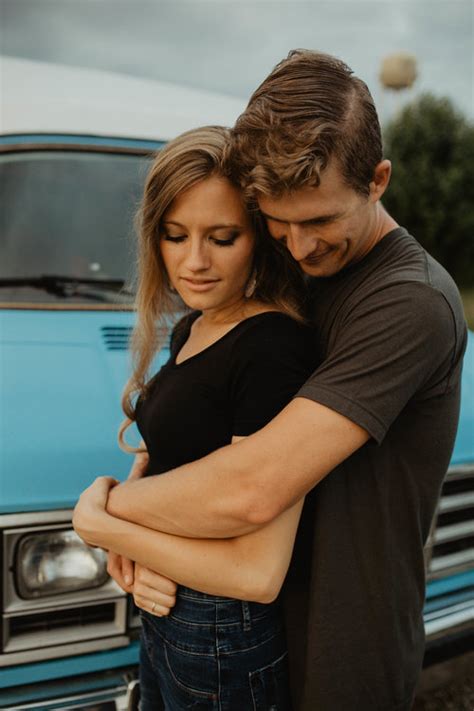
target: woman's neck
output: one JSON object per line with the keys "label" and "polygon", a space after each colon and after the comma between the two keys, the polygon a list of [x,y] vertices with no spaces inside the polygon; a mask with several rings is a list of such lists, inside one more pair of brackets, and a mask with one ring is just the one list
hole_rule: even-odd
{"label": "woman's neck", "polygon": [[244,299],[239,301],[217,309],[206,309],[201,312],[201,316],[197,320],[203,325],[210,327],[227,325],[236,323],[263,311],[269,311],[276,310],[276,308],[253,299]]}
{"label": "woman's neck", "polygon": [[216,328],[227,325],[232,325],[252,316],[267,311],[275,311],[280,310],[276,307],[253,299],[243,299],[243,300],[219,309],[214,309],[204,310],[195,322],[199,327]]}

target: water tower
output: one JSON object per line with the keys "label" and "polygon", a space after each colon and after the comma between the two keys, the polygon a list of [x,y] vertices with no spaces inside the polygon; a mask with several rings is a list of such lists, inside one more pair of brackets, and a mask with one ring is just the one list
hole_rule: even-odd
{"label": "water tower", "polygon": [[[402,91],[411,90],[418,75],[416,57],[411,53],[400,51],[386,56],[382,61],[379,77],[384,91],[384,97],[390,92],[395,96],[394,109],[396,112],[400,107],[400,96]],[[393,110],[387,113],[392,114]]]}

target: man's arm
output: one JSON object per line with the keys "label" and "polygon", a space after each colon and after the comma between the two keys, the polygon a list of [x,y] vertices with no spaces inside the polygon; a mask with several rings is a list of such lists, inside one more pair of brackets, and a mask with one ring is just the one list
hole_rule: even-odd
{"label": "man's arm", "polygon": [[[128,558],[181,584],[206,593],[265,603],[273,601],[278,595],[289,565],[299,519],[303,505],[303,499],[267,525],[256,531],[240,537],[215,540],[181,537],[157,531],[110,516],[104,508],[110,483],[114,481],[106,476],[98,479],[82,493],[74,511],[73,522],[74,529],[86,543],[113,551]],[[97,504],[101,498],[102,506]]]}
{"label": "man's arm", "polygon": [[370,436],[379,443],[414,393],[423,391],[431,397],[443,394],[450,371],[461,361],[465,339],[458,337],[452,309],[441,292],[429,284],[412,281],[402,284],[389,282],[383,289],[377,289],[350,310],[326,359],[290,404],[265,427],[245,440],[217,451],[199,461],[160,476],[117,487],[110,494],[110,512],[119,517],[140,522],[152,528],[193,537],[226,537],[246,533],[272,520],[309,491],[329,472],[365,443]]}
{"label": "man's arm", "polygon": [[370,437],[365,430],[333,410],[308,399],[297,397],[263,429],[239,442],[220,449],[202,459],[161,475],[119,485],[111,489],[106,510],[114,516],[158,530],[177,535],[202,538],[225,538],[246,534],[268,523],[299,500],[333,469],[367,441]]}

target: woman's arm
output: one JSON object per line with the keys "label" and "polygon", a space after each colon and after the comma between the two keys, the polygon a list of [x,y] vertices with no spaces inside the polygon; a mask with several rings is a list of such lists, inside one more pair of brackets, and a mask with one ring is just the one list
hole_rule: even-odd
{"label": "woman's arm", "polygon": [[105,477],[101,477],[82,494],[74,513],[73,525],[78,534],[88,543],[109,550],[126,557],[183,585],[210,594],[266,603],[276,599],[287,572],[303,503],[303,499],[268,524],[255,531],[236,538],[220,539],[192,539],[159,532],[114,517],[105,512],[105,505],[97,508],[97,488],[106,488],[104,502],[110,485]]}
{"label": "woman's arm", "polygon": [[[124,591],[128,593],[133,593],[134,571],[134,562],[131,560],[112,551],[108,551],[108,555],[107,572]],[[127,480],[128,481],[136,480],[142,477],[147,467],[149,460],[149,456],[147,452],[140,452],[135,455]],[[143,439],[138,447],[144,448]]]}

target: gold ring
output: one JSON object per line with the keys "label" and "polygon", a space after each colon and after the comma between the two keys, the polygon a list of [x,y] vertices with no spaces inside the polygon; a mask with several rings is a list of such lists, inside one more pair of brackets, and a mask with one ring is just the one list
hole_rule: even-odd
{"label": "gold ring", "polygon": [[154,601],[151,609],[151,612],[154,613],[156,605],[156,601],[155,603]]}

